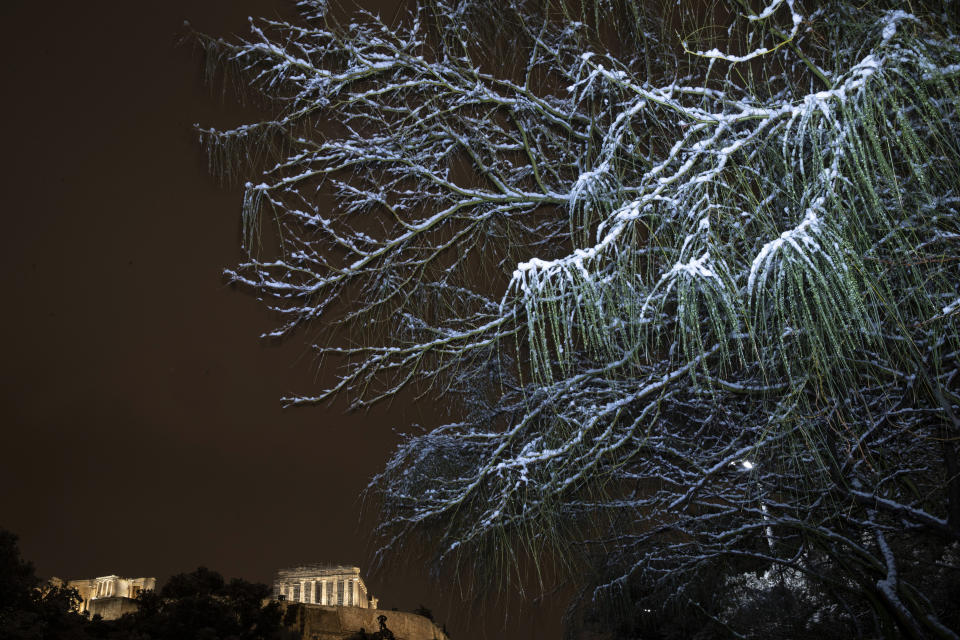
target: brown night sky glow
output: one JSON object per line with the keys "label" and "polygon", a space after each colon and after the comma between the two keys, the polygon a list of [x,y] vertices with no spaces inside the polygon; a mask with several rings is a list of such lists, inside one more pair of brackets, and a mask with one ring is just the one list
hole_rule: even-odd
{"label": "brown night sky glow", "polygon": [[[257,117],[203,84],[199,55],[188,46],[176,46],[186,19],[201,31],[220,36],[247,33],[247,15],[295,17],[292,0],[222,0],[76,3],[6,0],[0,4],[4,68],[3,127],[3,208],[7,222],[1,256],[5,292],[0,320],[7,345],[3,348],[0,465],[0,526],[19,534],[21,551],[42,576],[77,578],[110,574],[165,577],[204,565],[231,577],[268,582],[276,568],[309,561],[353,562],[368,570],[372,548],[361,515],[361,491],[383,465],[398,437],[394,429],[435,422],[434,400],[396,402],[368,414],[344,414],[342,405],[283,411],[280,396],[314,388],[316,378],[333,374],[316,369],[303,341],[274,346],[257,339],[273,322],[253,296],[225,285],[220,271],[238,261],[241,189],[221,187],[209,175],[191,123],[228,126]],[[428,580],[426,566],[383,567],[366,581],[386,608],[412,609],[423,602],[456,638],[559,638],[559,608],[523,604],[508,593],[468,619],[467,606],[450,590]],[[510,602],[515,615],[503,629],[503,603]]]}

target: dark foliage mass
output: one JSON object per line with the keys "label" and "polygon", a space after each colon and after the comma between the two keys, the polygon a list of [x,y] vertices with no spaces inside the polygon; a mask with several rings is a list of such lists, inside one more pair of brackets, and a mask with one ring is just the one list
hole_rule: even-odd
{"label": "dark foliage mass", "polygon": [[126,615],[115,621],[92,623],[92,636],[106,639],[133,637],[145,640],[173,640],[179,638],[189,638],[251,640],[278,640],[297,636],[284,630],[281,607],[273,601],[263,606],[262,601],[271,594],[267,585],[234,579],[227,583],[219,573],[201,567],[191,573],[172,576],[159,593],[147,591],[138,597],[140,608],[136,613]]}
{"label": "dark foliage mass", "polygon": [[17,543],[17,535],[0,528],[0,637],[4,640],[89,640],[86,632],[87,620],[72,610],[79,601],[79,597],[75,590],[56,587],[44,583],[36,577],[33,565],[22,558]]}

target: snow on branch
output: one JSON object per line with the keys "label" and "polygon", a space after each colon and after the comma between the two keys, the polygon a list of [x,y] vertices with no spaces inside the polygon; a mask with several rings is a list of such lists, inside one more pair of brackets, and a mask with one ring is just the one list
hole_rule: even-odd
{"label": "snow on branch", "polygon": [[[689,602],[701,577],[722,566],[731,584],[746,585],[749,570],[792,572],[797,585],[871,584],[885,597],[850,607],[881,607],[932,634],[942,630],[929,599],[911,596],[925,587],[902,554],[913,535],[925,545],[958,534],[960,487],[953,448],[960,339],[955,322],[960,259],[960,115],[960,50],[955,21],[840,3],[811,10],[799,0],[773,0],[764,6],[729,0],[731,24],[707,31],[693,7],[658,8],[630,2],[427,1],[389,23],[364,11],[342,25],[325,2],[303,0],[304,25],[255,19],[249,39],[229,42],[196,36],[209,58],[273,108],[264,121],[227,130],[199,128],[214,171],[246,183],[243,207],[245,260],[226,275],[263,299],[279,320],[270,337],[307,336],[322,362],[339,365],[336,382],[286,399],[297,406],[344,396],[358,409],[408,390],[441,398],[454,416],[448,424],[405,439],[369,490],[379,497],[383,553],[423,539],[447,567],[484,558],[484,575],[510,576],[515,559],[553,557],[578,576],[590,562],[599,595],[637,584],[664,601]],[[733,611],[716,611],[712,620],[737,625]]]}

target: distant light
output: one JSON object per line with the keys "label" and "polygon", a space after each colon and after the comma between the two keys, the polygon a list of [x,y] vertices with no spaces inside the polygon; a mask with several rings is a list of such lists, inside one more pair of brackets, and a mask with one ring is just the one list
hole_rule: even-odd
{"label": "distant light", "polygon": [[750,461],[749,460],[745,460],[741,462],[744,469],[749,470],[753,469],[755,465]]}

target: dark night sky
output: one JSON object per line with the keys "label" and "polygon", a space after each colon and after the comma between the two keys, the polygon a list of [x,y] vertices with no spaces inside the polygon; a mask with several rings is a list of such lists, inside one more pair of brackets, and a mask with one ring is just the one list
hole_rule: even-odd
{"label": "dark night sky", "polygon": [[[23,556],[34,562],[40,575],[76,578],[111,574],[160,577],[206,565],[228,576],[268,582],[276,568],[309,561],[337,561],[369,566],[370,542],[360,518],[360,491],[385,462],[397,438],[392,428],[433,421],[430,400],[420,406],[399,402],[369,414],[344,414],[340,406],[282,411],[279,399],[285,393],[307,391],[328,372],[316,372],[302,342],[269,347],[256,338],[273,324],[252,295],[226,287],[220,272],[238,261],[240,190],[220,187],[208,174],[191,123],[231,126],[254,116],[202,85],[199,56],[189,47],[175,47],[186,18],[200,31],[223,36],[247,31],[247,15],[294,17],[292,0],[112,1],[92,3],[3,0],[0,4],[3,68],[3,209],[6,221],[1,257],[5,292],[0,322],[7,344],[3,349],[0,464],[0,526],[18,533]],[[545,612],[530,604],[502,630],[502,609],[490,605],[484,625],[474,615],[468,631],[465,603],[425,577],[426,567],[386,568],[366,580],[385,607],[431,606],[458,640],[486,637],[558,638],[557,607]]]}

